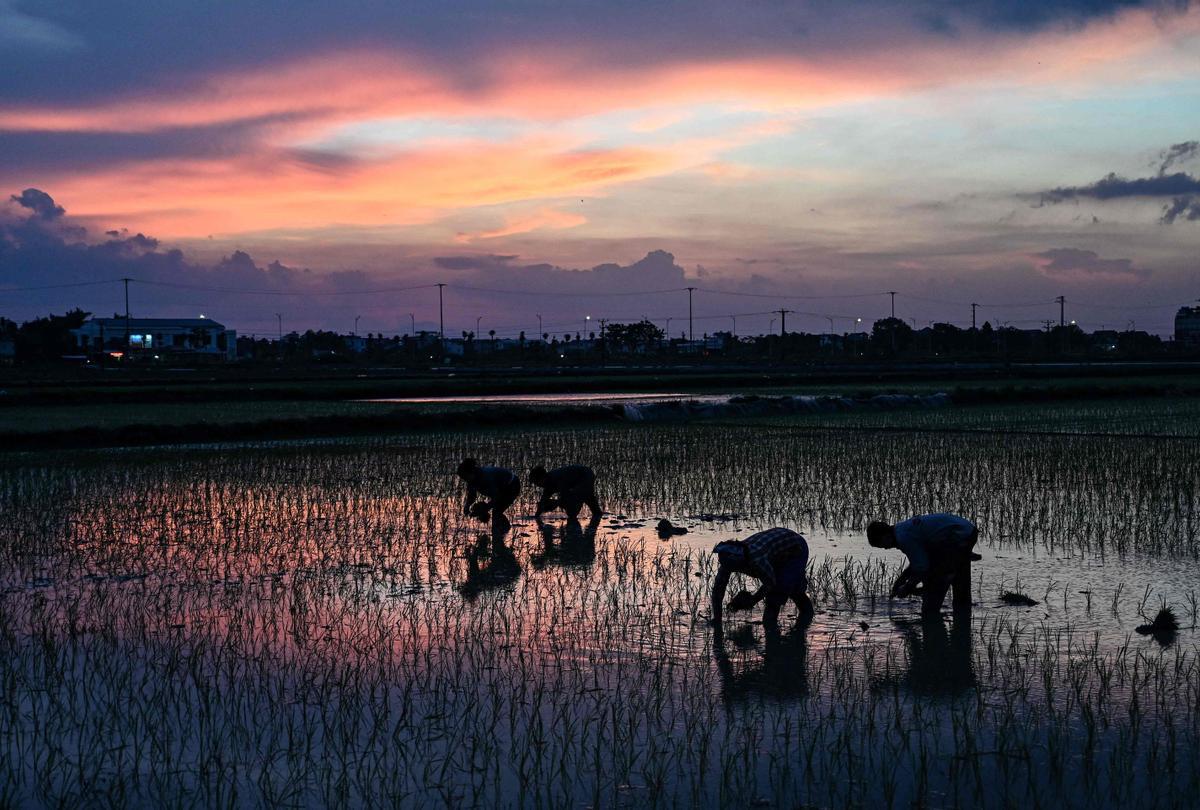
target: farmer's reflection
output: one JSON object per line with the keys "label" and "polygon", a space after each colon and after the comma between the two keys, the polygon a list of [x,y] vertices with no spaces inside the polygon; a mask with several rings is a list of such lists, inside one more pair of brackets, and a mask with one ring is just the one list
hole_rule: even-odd
{"label": "farmer's reflection", "polygon": [[781,701],[796,700],[806,697],[809,692],[807,665],[807,622],[798,622],[788,632],[781,632],[778,627],[765,626],[764,646],[761,663],[757,666],[736,671],[729,654],[728,645],[744,650],[756,647],[756,640],[752,626],[746,625],[727,634],[717,627],[713,637],[713,648],[721,684],[721,697],[728,704],[764,699]]}
{"label": "farmer's reflection", "polygon": [[540,569],[553,565],[568,567],[585,567],[594,563],[596,552],[596,535],[600,522],[600,515],[592,514],[585,528],[576,518],[572,517],[560,526],[547,523],[539,516],[535,518],[543,544],[542,551],[530,557],[533,567]]}
{"label": "farmer's reflection", "polygon": [[469,600],[484,592],[505,587],[515,582],[521,576],[521,568],[512,550],[505,541],[512,525],[506,520],[493,523],[490,534],[481,532],[478,537],[478,542],[466,552],[467,567],[466,578],[459,590],[463,597]]}
{"label": "farmer's reflection", "polygon": [[968,619],[954,620],[949,630],[942,618],[930,618],[912,622],[897,622],[907,647],[908,667],[906,672],[882,677],[875,685],[886,687],[897,687],[918,695],[953,697],[975,688],[977,682],[972,654],[971,625]]}

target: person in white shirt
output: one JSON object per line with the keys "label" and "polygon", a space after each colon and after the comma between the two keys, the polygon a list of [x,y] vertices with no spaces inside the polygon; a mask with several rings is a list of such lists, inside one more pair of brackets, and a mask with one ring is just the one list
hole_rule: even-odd
{"label": "person in white shirt", "polygon": [[923,600],[922,613],[927,616],[939,614],[947,592],[953,587],[952,607],[957,611],[969,611],[972,603],[970,574],[971,562],[982,558],[972,551],[978,537],[978,530],[971,521],[951,513],[936,513],[911,518],[893,525],[880,521],[871,522],[867,530],[868,543],[875,548],[898,548],[907,556],[909,565],[897,580],[892,589],[892,597],[921,593]]}

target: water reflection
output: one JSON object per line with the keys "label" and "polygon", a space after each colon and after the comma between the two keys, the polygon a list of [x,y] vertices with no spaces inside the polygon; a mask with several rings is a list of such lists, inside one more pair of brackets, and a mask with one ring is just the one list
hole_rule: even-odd
{"label": "water reflection", "polygon": [[588,567],[594,562],[596,555],[596,535],[601,523],[600,515],[592,514],[585,528],[577,518],[572,517],[559,526],[546,522],[540,515],[535,519],[542,542],[541,550],[531,555],[531,563],[534,568],[540,570],[553,565],[568,567]]}
{"label": "water reflection", "polygon": [[471,600],[482,593],[513,585],[520,577],[523,569],[506,541],[512,524],[500,515],[500,520],[492,525],[490,534],[481,532],[475,545],[466,552],[466,579],[459,587],[459,591],[466,600]]}
{"label": "water reflection", "polygon": [[747,625],[726,634],[719,628],[714,629],[713,650],[721,685],[721,696],[726,705],[764,699],[779,701],[797,700],[809,696],[807,623],[799,620],[790,631],[781,632],[778,627],[764,627],[765,632],[761,662],[757,665],[737,671],[729,652],[730,645],[744,651],[756,647],[753,626]]}
{"label": "water reflection", "polygon": [[929,697],[955,697],[977,687],[972,648],[971,624],[968,619],[955,619],[948,628],[942,617],[930,617],[917,620],[896,620],[895,625],[905,646],[908,665],[905,671],[881,676],[874,684],[876,688],[896,688],[918,695]]}

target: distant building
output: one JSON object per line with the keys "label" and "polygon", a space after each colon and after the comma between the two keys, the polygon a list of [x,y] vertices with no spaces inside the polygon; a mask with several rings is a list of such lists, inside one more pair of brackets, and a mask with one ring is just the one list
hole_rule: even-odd
{"label": "distant building", "polygon": [[1200,345],[1200,307],[1182,307],[1177,312],[1174,323],[1175,331],[1175,342],[1191,345]]}
{"label": "distant building", "polygon": [[162,319],[154,318],[130,318],[127,325],[125,318],[110,318],[92,318],[77,329],[71,330],[77,347],[83,354],[127,352],[135,356],[157,356],[163,359],[174,357],[188,357],[218,361],[235,360],[237,355],[237,331],[228,329],[218,322],[207,318]]}

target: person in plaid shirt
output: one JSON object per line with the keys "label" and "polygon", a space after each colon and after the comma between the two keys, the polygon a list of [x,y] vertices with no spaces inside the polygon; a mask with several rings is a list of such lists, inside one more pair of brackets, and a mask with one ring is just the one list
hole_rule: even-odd
{"label": "person in plaid shirt", "polygon": [[720,627],[722,619],[722,605],[730,576],[735,572],[744,574],[760,580],[762,584],[756,593],[739,592],[730,603],[729,610],[748,609],[765,599],[763,622],[769,626],[777,626],[779,610],[787,600],[791,599],[801,611],[802,620],[812,616],[813,606],[806,592],[806,575],[809,552],[806,540],[801,534],[785,528],[776,527],[759,532],[742,541],[732,540],[717,543],[712,552],[718,555],[719,569],[713,584],[711,624]]}

